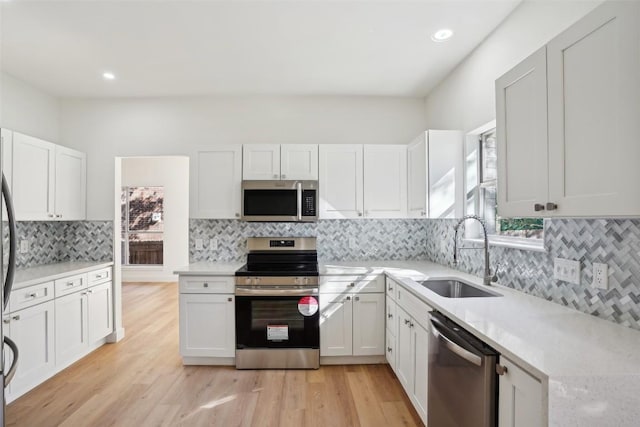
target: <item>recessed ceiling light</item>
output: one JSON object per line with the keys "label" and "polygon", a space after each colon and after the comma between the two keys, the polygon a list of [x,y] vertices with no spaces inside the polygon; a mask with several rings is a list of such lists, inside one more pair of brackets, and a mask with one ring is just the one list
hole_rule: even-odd
{"label": "recessed ceiling light", "polygon": [[431,37],[431,39],[435,42],[442,42],[447,40],[453,36],[453,31],[445,28],[446,29],[441,29],[435,32]]}
{"label": "recessed ceiling light", "polygon": [[103,78],[106,80],[113,80],[115,79],[115,75],[111,72],[104,72],[103,74]]}

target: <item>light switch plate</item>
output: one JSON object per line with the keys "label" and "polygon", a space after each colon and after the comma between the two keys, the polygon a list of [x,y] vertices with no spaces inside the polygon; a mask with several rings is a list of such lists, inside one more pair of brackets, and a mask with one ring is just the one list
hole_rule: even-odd
{"label": "light switch plate", "polygon": [[564,281],[575,284],[580,284],[580,262],[576,260],[565,259],[561,258],[554,258],[554,279]]}
{"label": "light switch plate", "polygon": [[219,250],[218,249],[218,238],[213,238],[209,240],[209,249],[215,251]]}
{"label": "light switch plate", "polygon": [[20,253],[28,253],[29,251],[29,241],[27,240],[21,240],[20,243]]}
{"label": "light switch plate", "polygon": [[356,249],[357,247],[357,241],[355,237],[350,237],[349,240],[349,249]]}
{"label": "light switch plate", "polygon": [[203,239],[196,239],[195,242],[195,246],[196,250],[202,250],[204,249],[203,244]]}

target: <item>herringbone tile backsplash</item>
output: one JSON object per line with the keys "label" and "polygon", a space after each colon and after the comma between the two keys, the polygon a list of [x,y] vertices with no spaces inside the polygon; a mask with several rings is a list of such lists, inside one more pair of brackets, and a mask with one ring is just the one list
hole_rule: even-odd
{"label": "herringbone tile backsplash", "polygon": [[[501,284],[600,317],[640,330],[640,220],[553,219],[545,221],[545,253],[492,246],[490,251],[492,263],[500,262],[499,279]],[[324,261],[355,260],[388,260],[395,259],[428,260],[451,266],[452,261],[454,220],[322,220],[311,224],[281,223],[249,223],[233,220],[212,220],[190,219],[190,261],[243,261],[246,255],[245,242],[248,236],[317,236],[319,257]],[[553,261],[557,256],[581,261],[581,285],[575,285],[553,279]],[[481,276],[483,269],[482,251],[465,250],[460,252],[460,270]],[[591,287],[593,262],[607,263],[609,267],[609,290],[605,291]],[[204,239],[205,250],[195,251],[195,238]],[[218,240],[218,250],[208,249],[208,241],[215,236]],[[355,245],[351,248],[349,243],[352,238]]]}

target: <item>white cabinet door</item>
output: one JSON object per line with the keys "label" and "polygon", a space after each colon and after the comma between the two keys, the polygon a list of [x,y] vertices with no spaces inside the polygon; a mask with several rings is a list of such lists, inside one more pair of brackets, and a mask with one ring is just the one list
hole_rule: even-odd
{"label": "white cabinet door", "polygon": [[428,179],[428,218],[460,218],[463,214],[464,191],[463,186],[463,169],[464,165],[463,152],[464,135],[461,131],[447,130],[428,130],[428,151],[427,155]]}
{"label": "white cabinet door", "polygon": [[640,4],[636,2],[606,2],[547,44],[548,72],[549,189],[549,201],[558,204],[556,215],[577,216],[640,215],[640,198],[637,186],[640,181],[640,169],[637,164],[640,157],[640,145],[637,141],[640,130],[640,64],[638,57],[640,50]]}
{"label": "white cabinet door", "polygon": [[364,216],[371,218],[402,218],[407,217],[407,147],[403,145],[365,145],[363,150],[364,172]]}
{"label": "white cabinet door", "polygon": [[55,145],[51,143],[29,136],[14,132],[13,137],[13,193],[12,191],[17,220],[54,220]]}
{"label": "white cabinet door", "polygon": [[11,394],[19,395],[40,383],[50,376],[55,367],[54,342],[54,301],[49,301],[12,313],[9,318],[9,328],[5,328],[5,334],[12,338],[19,348],[19,357],[16,374],[11,384]]}
{"label": "white cabinet door", "polygon": [[194,218],[204,218],[227,219],[240,218],[241,202],[242,160],[242,146],[234,145],[232,146],[221,146],[197,151],[191,159],[191,213]]}
{"label": "white cabinet door", "polygon": [[425,423],[427,419],[428,381],[428,364],[429,354],[428,350],[429,332],[415,321],[410,325],[412,332],[412,353],[414,377],[413,392],[411,399],[417,412]]}
{"label": "white cabinet door", "polygon": [[56,219],[67,221],[72,220],[82,220],[86,219],[86,154],[72,149],[60,146],[55,146],[55,196],[54,211]]}
{"label": "white cabinet door", "polygon": [[104,338],[113,332],[112,288],[112,282],[107,282],[87,289],[88,300],[87,304],[88,318],[88,325],[89,343],[92,344]]}
{"label": "white cabinet door", "polygon": [[233,295],[219,294],[180,294],[180,349],[182,357],[235,357],[235,305]]}
{"label": "white cabinet door", "polygon": [[428,210],[428,170],[427,147],[427,134],[423,133],[410,143],[407,148],[408,186],[408,216],[414,218],[423,218],[427,216]]}
{"label": "white cabinet door", "polygon": [[353,310],[353,356],[362,356],[381,355],[385,354],[385,337],[384,333],[385,327],[385,293],[362,293],[354,295]]}
{"label": "white cabinet door", "polygon": [[503,217],[547,215],[544,210],[535,210],[534,205],[544,206],[547,201],[548,180],[547,159],[547,86],[546,49],[544,46],[501,77],[496,82],[496,119],[498,170],[498,212]]}
{"label": "white cabinet door", "polygon": [[280,144],[245,144],[243,147],[243,166],[242,171],[244,180],[266,180],[281,179],[280,174]]}
{"label": "white cabinet door", "polygon": [[353,307],[352,294],[320,294],[320,356],[351,356],[353,352]]}
{"label": "white cabinet door", "polygon": [[357,218],[363,216],[363,145],[319,145],[319,178],[320,206],[319,217],[323,219]]}
{"label": "white cabinet door", "polygon": [[539,427],[543,426],[542,386],[540,382],[507,359],[501,357],[500,364],[506,367],[508,371],[503,375],[499,376],[499,384],[498,423],[499,427]]}
{"label": "white cabinet door", "polygon": [[281,179],[286,180],[318,180],[318,145],[308,144],[284,144],[280,146],[281,163],[280,167]]}
{"label": "white cabinet door", "polygon": [[55,342],[56,364],[62,366],[70,364],[86,353],[88,349],[88,320],[86,291],[81,291],[55,299]]}
{"label": "white cabinet door", "polygon": [[396,372],[396,361],[397,357],[396,344],[396,337],[389,332],[387,329],[386,334],[386,357],[387,361],[394,372]]}
{"label": "white cabinet door", "polygon": [[396,374],[400,382],[409,396],[413,395],[414,370],[413,363],[412,340],[412,331],[410,327],[411,318],[405,310],[398,306],[397,313],[399,322],[398,333],[396,337],[396,347],[397,351],[396,366]]}

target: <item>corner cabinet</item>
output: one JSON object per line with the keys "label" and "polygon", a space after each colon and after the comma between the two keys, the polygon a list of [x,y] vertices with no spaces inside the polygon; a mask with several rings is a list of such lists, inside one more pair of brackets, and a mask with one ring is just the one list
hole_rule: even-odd
{"label": "corner cabinet", "polygon": [[180,352],[184,365],[195,364],[208,364],[233,365],[235,355],[235,310],[234,277],[230,276],[185,276],[181,275],[179,279],[179,308]]}
{"label": "corner cabinet", "polygon": [[408,167],[408,216],[414,218],[458,218],[462,216],[464,195],[463,184],[463,143],[464,139],[463,132],[452,130],[430,130],[423,133],[410,143],[407,149]]}
{"label": "corner cabinet", "polygon": [[640,214],[640,196],[637,190],[640,174],[636,164],[640,154],[640,145],[635,142],[640,131],[640,60],[637,53],[640,49],[640,4],[636,2],[605,2],[496,81],[496,93],[498,152],[498,207],[500,216],[636,216]]}
{"label": "corner cabinet", "polygon": [[[321,357],[332,356],[384,356],[384,277],[380,275],[364,276],[322,276],[320,286],[320,353]],[[331,362],[325,358],[322,363]]]}
{"label": "corner cabinet", "polygon": [[227,219],[239,219],[241,208],[242,156],[242,148],[238,145],[208,147],[197,151],[191,156],[191,192],[190,199],[192,218]]}
{"label": "corner cabinet", "polygon": [[243,149],[243,162],[242,175],[244,180],[318,180],[318,146],[311,144],[244,144]]}
{"label": "corner cabinet", "polygon": [[86,154],[17,132],[13,132],[11,171],[12,176],[11,183],[17,220],[81,220],[86,218]]}

